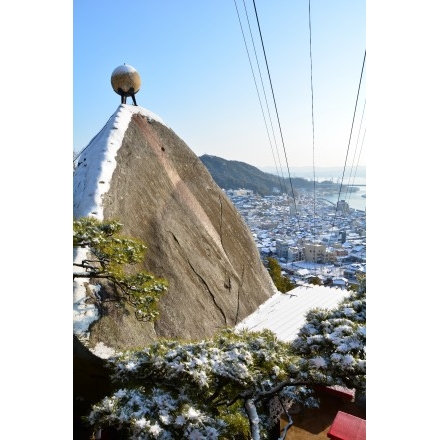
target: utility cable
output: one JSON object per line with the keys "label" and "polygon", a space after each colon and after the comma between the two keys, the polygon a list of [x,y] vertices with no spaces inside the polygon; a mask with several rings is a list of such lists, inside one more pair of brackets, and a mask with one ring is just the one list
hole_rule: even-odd
{"label": "utility cable", "polygon": [[[254,55],[256,60],[257,65],[261,84],[261,88],[262,88],[265,100],[267,112],[270,123],[272,133],[277,154],[279,166],[280,166],[281,176],[284,180],[282,169],[281,162],[278,150],[278,146],[272,120],[271,113],[269,109],[269,106],[262,76],[260,66],[258,59],[257,53],[253,37],[252,29],[251,27],[247,10],[245,0],[243,0],[244,10],[245,10],[248,26],[249,31],[254,51]],[[285,189],[286,195],[288,190]]]}
{"label": "utility cable", "polygon": [[[314,132],[315,134],[314,117],[314,105],[313,82],[313,74],[312,51],[312,45],[311,22],[311,13],[310,0],[309,0],[308,5],[308,13],[309,21],[308,19],[309,29],[309,47],[310,69],[311,100],[311,108],[312,130],[312,158],[313,180],[313,243],[313,247],[316,243],[316,188],[315,165],[315,139]],[[315,267],[315,277],[317,270],[316,264],[317,262],[315,253],[314,259]]]}
{"label": "utility cable", "polygon": [[293,188],[292,179],[290,175],[290,171],[287,157],[286,152],[284,140],[282,132],[281,127],[276,101],[271,78],[265,49],[262,34],[256,7],[255,0],[253,0],[254,9],[258,26],[260,38],[264,55],[266,66],[270,84],[275,108],[282,142],[284,152],[287,168],[294,204],[295,213],[297,210],[294,190]]}
{"label": "utility cable", "polygon": [[312,156],[313,178],[313,232],[314,242],[316,239],[316,188],[315,165],[315,148],[314,111],[314,105],[313,82],[313,75],[312,52],[312,46],[311,23],[311,15],[310,0],[308,6],[309,20],[309,47],[310,69],[311,98],[311,108],[312,130]]}
{"label": "utility cable", "polygon": [[[356,142],[356,146],[351,167],[345,194],[345,199],[349,203],[351,196],[351,195],[353,191],[349,191],[349,187],[353,186],[355,175],[356,177],[357,168],[358,167],[354,168],[354,162],[357,156],[356,157],[359,142],[359,138],[362,126],[364,114],[365,112],[366,101],[365,101],[360,123],[359,128],[358,134]],[[354,170],[354,176],[352,180],[352,178],[353,168]]]}
{"label": "utility cable", "polygon": [[347,161],[350,145],[354,122],[355,118],[357,105],[358,101],[360,88],[361,86],[364,68],[365,64],[366,52],[365,50],[363,61],[361,73],[359,83],[356,100],[354,112],[352,122],[349,138],[344,166],[343,171],[341,182],[339,189],[338,197],[337,202],[335,206],[335,215],[333,220],[332,227],[334,226],[336,220],[336,216],[338,209],[343,182]]}
{"label": "utility cable", "polygon": [[239,22],[242,35],[245,46],[248,59],[251,69],[255,87],[256,89],[259,102],[263,117],[272,153],[280,186],[280,191],[284,190],[287,194],[286,186],[285,188],[285,183],[283,180],[284,186],[282,183],[278,170],[277,162],[275,157],[271,140],[268,128],[267,123],[262,104],[259,91],[252,64],[244,32],[237,5],[236,0],[234,0],[237,15]]}
{"label": "utility cable", "polygon": [[[364,131],[364,132],[362,141],[360,151],[358,157],[358,159],[355,170],[357,171],[359,165],[359,161],[360,159],[363,146],[365,138],[366,130],[365,128]],[[356,177],[356,172],[355,175]]]}

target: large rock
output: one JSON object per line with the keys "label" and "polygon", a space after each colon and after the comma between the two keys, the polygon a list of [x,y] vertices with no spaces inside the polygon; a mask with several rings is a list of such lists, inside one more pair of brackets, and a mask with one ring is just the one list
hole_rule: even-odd
{"label": "large rock", "polygon": [[[99,318],[90,327],[89,345],[93,348],[99,342],[119,350],[143,346],[160,337],[194,340],[211,336],[221,328],[234,326],[254,311],[276,291],[266,269],[262,264],[253,238],[241,216],[199,159],[181,139],[157,117],[141,107],[135,107],[122,104],[99,134],[82,153],[74,177],[74,217],[87,215],[119,220],[123,225],[123,234],[144,241],[148,248],[143,269],[168,280],[169,288],[160,301],[160,316],[154,323],[137,322],[129,308],[123,309],[113,304],[106,306]],[[103,178],[103,173],[90,184],[92,170],[102,169],[115,159],[112,173]],[[99,210],[91,203],[84,203],[89,197],[99,204]]]}

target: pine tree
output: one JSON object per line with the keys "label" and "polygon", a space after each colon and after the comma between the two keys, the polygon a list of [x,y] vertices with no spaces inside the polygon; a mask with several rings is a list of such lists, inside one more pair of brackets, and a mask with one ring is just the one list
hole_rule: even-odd
{"label": "pine tree", "polygon": [[268,271],[276,287],[280,292],[284,293],[289,291],[295,288],[295,284],[291,282],[289,278],[281,273],[281,267],[277,260],[272,257],[267,257],[267,263]]}
{"label": "pine tree", "polygon": [[95,404],[85,420],[95,430],[111,427],[122,430],[131,438],[157,439],[244,440],[265,440],[283,413],[289,421],[279,438],[284,439],[293,423],[287,410],[296,403],[306,407],[317,407],[318,403],[314,396],[315,387],[338,385],[356,389],[356,393],[365,394],[366,377],[365,328],[366,293],[362,284],[360,290],[341,302],[335,310],[315,309],[308,313],[306,323],[295,340],[289,343],[280,341],[268,330],[259,332],[224,330],[211,339],[195,342],[160,340],[140,351],[128,351],[108,360],[117,391]]}
{"label": "pine tree", "polygon": [[142,261],[147,247],[141,241],[126,237],[120,234],[122,224],[116,221],[100,221],[94,218],[84,217],[73,221],[73,246],[79,255],[79,250],[87,251],[78,256],[73,264],[76,269],[73,274],[73,279],[80,278],[87,278],[95,280],[102,280],[110,283],[119,301],[127,303],[134,307],[136,319],[144,321],[152,321],[158,316],[157,304],[161,296],[167,289],[167,282],[163,279],[159,279],[147,272],[130,270],[129,269]]}

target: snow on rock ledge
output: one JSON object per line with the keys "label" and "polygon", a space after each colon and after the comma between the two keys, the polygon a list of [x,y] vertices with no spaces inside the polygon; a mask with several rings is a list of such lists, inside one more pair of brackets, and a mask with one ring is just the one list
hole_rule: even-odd
{"label": "snow on rock ledge", "polygon": [[[121,145],[127,128],[131,120],[133,114],[139,114],[149,119],[153,119],[165,125],[159,116],[139,106],[134,106],[125,104],[121,104],[98,134],[92,139],[88,145],[78,157],[78,165],[75,171],[73,179],[73,212],[74,218],[85,217],[94,217],[103,221],[103,216],[102,197],[109,191],[111,179],[116,166],[116,156]],[[92,167],[87,165],[90,164],[99,164],[99,167]]]}

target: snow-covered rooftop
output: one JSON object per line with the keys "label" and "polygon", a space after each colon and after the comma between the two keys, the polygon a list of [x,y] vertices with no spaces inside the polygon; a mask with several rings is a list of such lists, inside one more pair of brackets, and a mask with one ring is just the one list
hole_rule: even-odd
{"label": "snow-covered rooftop", "polygon": [[311,274],[309,270],[304,268],[305,269],[299,269],[296,271],[298,275],[303,276]]}
{"label": "snow-covered rooftop", "polygon": [[250,315],[235,327],[238,330],[245,328],[252,331],[259,331],[265,329],[270,330],[276,334],[279,339],[287,342],[295,339],[300,329],[306,322],[305,317],[306,313],[311,309],[317,307],[330,309],[336,307],[340,301],[349,296],[350,291],[336,288],[312,285],[304,285],[296,288],[286,293],[278,292],[261,305],[254,313]]}

